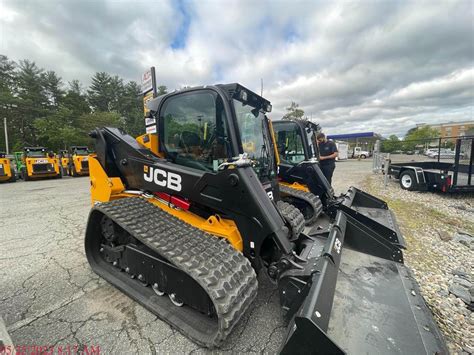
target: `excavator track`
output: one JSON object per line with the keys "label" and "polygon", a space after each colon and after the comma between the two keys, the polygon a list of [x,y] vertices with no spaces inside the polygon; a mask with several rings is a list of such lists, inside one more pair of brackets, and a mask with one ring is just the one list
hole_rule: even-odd
{"label": "excavator track", "polygon": [[277,207],[287,223],[288,223],[291,230],[291,240],[297,239],[302,231],[303,232],[305,225],[305,220],[302,214],[299,209],[292,205],[281,200],[277,202]]}
{"label": "excavator track", "polygon": [[309,226],[315,223],[317,219],[323,210],[323,206],[321,201],[319,197],[310,192],[303,191],[299,190],[280,184],[280,191],[282,198],[282,200],[293,205],[300,210],[304,217],[306,226]]}
{"label": "excavator track", "polygon": [[[122,291],[139,302],[159,317],[199,344],[208,347],[218,346],[228,335],[251,304],[257,293],[258,285],[256,275],[247,258],[223,240],[202,231],[165,212],[144,198],[131,197],[98,204],[90,212],[85,241],[86,255],[93,270]],[[168,279],[168,283],[178,280],[186,285],[182,299],[203,296],[209,301],[209,311],[196,310],[186,302],[180,302],[175,293],[163,298],[166,292],[157,292],[158,286],[154,277],[163,281]],[[108,230],[115,230],[119,238],[104,231],[104,220]],[[169,273],[164,275],[162,270],[171,270],[174,274]],[[106,245],[113,237],[114,243]],[[143,270],[143,265],[149,265],[147,270]],[[136,255],[142,255],[142,259],[137,259]],[[127,257],[133,252],[134,258]],[[127,240],[121,245],[120,240]]]}

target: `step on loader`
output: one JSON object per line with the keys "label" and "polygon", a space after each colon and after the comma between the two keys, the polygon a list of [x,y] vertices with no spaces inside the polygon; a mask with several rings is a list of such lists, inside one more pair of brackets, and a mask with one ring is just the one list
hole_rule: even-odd
{"label": "step on loader", "polygon": [[3,182],[16,182],[17,178],[16,177],[16,170],[14,165],[9,157],[7,157],[5,152],[0,152],[0,183]]}
{"label": "step on loader", "polygon": [[96,143],[96,154],[89,158],[92,206],[86,229],[85,248],[88,261],[95,272],[200,345],[212,348],[220,345],[252,304],[258,289],[256,273],[265,272],[278,285],[282,314],[289,324],[287,334],[281,345],[281,353],[444,353],[446,349],[442,338],[419,292],[415,281],[403,263],[402,248],[365,224],[354,226],[349,210],[354,204],[349,195],[339,206],[318,215],[309,228],[311,233],[303,233],[304,217],[296,208],[281,200],[280,187],[276,176],[278,159],[275,139],[266,113],[271,111],[271,103],[239,84],[229,84],[184,89],[150,100],[148,104],[157,133],[134,138],[117,128],[97,128],[91,134]]}
{"label": "step on loader", "polygon": [[62,173],[58,157],[52,152],[48,152],[45,147],[25,147],[23,152],[15,152],[15,156],[17,161],[17,166],[19,167],[20,177],[25,181],[49,178],[62,178]]}

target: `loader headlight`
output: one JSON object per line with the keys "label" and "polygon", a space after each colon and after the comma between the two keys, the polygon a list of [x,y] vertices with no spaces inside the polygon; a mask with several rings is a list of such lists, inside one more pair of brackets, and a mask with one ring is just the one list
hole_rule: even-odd
{"label": "loader headlight", "polygon": [[248,95],[246,91],[245,90],[241,90],[243,91],[240,91],[240,99],[243,101],[247,101],[248,97]]}
{"label": "loader headlight", "polygon": [[267,105],[266,106],[266,112],[270,113],[272,110],[272,106],[273,105],[269,104]]}

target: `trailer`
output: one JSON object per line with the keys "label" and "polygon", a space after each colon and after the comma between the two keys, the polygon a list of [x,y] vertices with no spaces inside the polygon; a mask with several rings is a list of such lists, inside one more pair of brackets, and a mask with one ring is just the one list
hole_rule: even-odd
{"label": "trailer", "polygon": [[402,189],[413,191],[435,191],[452,193],[465,192],[474,192],[474,170],[473,166],[474,152],[474,136],[456,137],[454,161],[441,161],[443,155],[437,154],[437,160],[400,163],[390,163],[388,171],[391,176],[399,180],[400,185]]}
{"label": "trailer", "polygon": [[336,141],[335,143],[338,150],[338,158],[337,156],[336,160],[346,160],[348,159],[348,155],[349,145],[347,142],[343,141]]}

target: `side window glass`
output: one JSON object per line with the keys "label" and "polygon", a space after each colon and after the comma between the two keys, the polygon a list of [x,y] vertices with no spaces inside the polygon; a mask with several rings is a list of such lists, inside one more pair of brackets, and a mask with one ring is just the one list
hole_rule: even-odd
{"label": "side window glass", "polygon": [[305,156],[302,138],[299,133],[296,129],[292,129],[286,130],[284,128],[280,131],[277,130],[277,143],[280,160],[284,163],[289,164],[295,165],[305,160]]}
{"label": "side window glass", "polygon": [[229,149],[225,115],[220,97],[211,92],[193,92],[169,98],[164,104],[161,116],[164,121],[163,142],[168,158],[172,159],[174,163],[206,171],[217,171],[217,167],[229,157]]}

